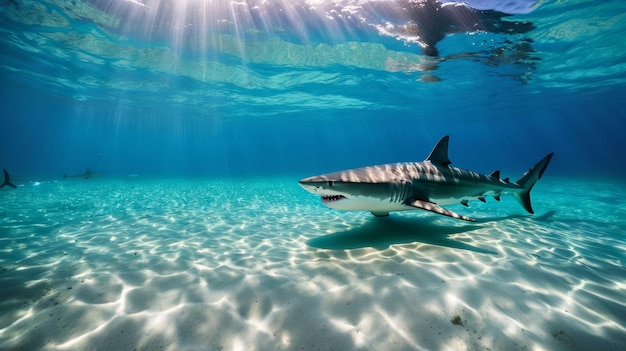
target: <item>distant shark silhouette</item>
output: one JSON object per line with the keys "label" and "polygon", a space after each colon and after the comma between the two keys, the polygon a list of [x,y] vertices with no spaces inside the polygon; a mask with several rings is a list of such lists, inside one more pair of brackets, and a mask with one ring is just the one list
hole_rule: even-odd
{"label": "distant shark silhouette", "polygon": [[85,172],[81,174],[73,175],[68,176],[67,174],[63,174],[63,179],[88,179],[94,175],[90,170],[88,167]]}
{"label": "distant shark silhouette", "polygon": [[2,184],[0,184],[0,188],[7,186],[14,188],[16,188],[16,186],[12,183],[10,181],[10,177],[8,171],[5,169],[3,169],[4,177]]}
{"label": "distant shark silhouette", "polygon": [[531,205],[530,192],[537,180],[541,178],[554,153],[548,154],[513,183],[508,178],[500,179],[500,170],[495,171],[488,176],[471,171],[450,166],[451,162],[448,157],[449,136],[445,136],[436,145],[424,162],[408,162],[365,167],[311,177],[300,180],[299,184],[310,193],[320,195],[323,204],[331,208],[341,210],[366,210],[377,216],[388,216],[389,212],[421,209],[458,219],[469,221],[476,221],[440,206],[460,203],[468,207],[468,201],[477,199],[485,203],[485,196],[492,196],[499,201],[501,194],[511,193],[528,213],[534,213]]}

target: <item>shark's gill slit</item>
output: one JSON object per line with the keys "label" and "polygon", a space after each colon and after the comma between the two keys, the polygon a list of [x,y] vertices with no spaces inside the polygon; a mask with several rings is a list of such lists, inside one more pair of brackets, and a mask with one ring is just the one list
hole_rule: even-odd
{"label": "shark's gill slit", "polygon": [[399,197],[398,194],[399,190],[398,188],[398,184],[394,182],[393,184],[392,182],[391,188],[390,201],[391,203],[395,203],[396,202],[396,198]]}
{"label": "shark's gill slit", "polygon": [[404,200],[406,198],[409,191],[409,187],[410,183],[405,181],[402,181],[402,190],[403,188],[402,194],[400,199],[398,199],[398,202],[400,202]]}
{"label": "shark's gill slit", "polygon": [[401,179],[402,180],[397,180],[392,183],[391,192],[389,202],[394,203],[399,203],[403,202],[407,195],[409,191],[410,182],[407,182]]}

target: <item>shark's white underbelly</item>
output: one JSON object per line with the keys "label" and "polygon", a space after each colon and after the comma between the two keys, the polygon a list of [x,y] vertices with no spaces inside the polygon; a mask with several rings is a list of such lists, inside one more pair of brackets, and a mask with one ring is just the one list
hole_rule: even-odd
{"label": "shark's white underbelly", "polygon": [[354,197],[333,202],[324,202],[325,205],[331,208],[339,210],[361,210],[376,212],[404,211],[409,210],[413,210],[416,208],[405,205],[402,203],[392,202],[390,198],[382,199],[371,198],[369,197],[354,196]]}

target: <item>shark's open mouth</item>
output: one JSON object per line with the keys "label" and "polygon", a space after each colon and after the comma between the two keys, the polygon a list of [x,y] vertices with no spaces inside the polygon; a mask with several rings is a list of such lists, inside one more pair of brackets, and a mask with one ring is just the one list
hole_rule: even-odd
{"label": "shark's open mouth", "polygon": [[322,195],[321,198],[322,202],[335,202],[344,199],[346,199],[346,197],[342,195]]}

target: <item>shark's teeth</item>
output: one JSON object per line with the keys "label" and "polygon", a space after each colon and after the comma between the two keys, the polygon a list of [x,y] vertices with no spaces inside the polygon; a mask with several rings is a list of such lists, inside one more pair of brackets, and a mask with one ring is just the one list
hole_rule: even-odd
{"label": "shark's teeth", "polygon": [[323,202],[333,202],[341,200],[346,198],[345,196],[341,195],[322,195],[321,198]]}

